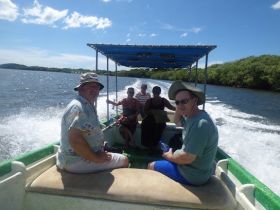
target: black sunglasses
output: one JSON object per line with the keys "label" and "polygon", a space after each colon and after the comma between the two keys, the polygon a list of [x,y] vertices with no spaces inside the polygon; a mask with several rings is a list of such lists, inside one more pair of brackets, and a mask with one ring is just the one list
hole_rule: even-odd
{"label": "black sunglasses", "polygon": [[179,100],[175,100],[175,104],[177,105],[181,104],[185,104],[189,103],[189,101],[193,98],[184,98],[186,99]]}

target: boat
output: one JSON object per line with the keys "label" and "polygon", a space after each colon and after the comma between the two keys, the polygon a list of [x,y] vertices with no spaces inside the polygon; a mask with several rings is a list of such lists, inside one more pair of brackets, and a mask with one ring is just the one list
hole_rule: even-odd
{"label": "boat", "polygon": [[[273,210],[280,209],[280,197],[272,191],[220,148],[216,151],[215,170],[211,178],[204,186],[184,186],[155,171],[147,170],[147,163],[161,158],[161,155],[150,155],[144,150],[132,148],[125,149],[123,153],[130,159],[130,167],[89,174],[75,174],[62,171],[56,167],[56,154],[59,146],[58,142],[27,153],[13,159],[0,162],[0,210],[57,210],[66,209],[72,210],[81,209],[85,210],[94,209],[134,209],[138,210],[153,209],[232,209],[240,210],[245,209],[251,210],[260,209],[266,209]],[[116,72],[118,65],[133,67],[160,68],[178,68],[187,67],[191,69],[194,63],[197,72],[198,60],[205,56],[205,74],[207,78],[207,69],[208,55],[216,46],[187,45],[183,46],[163,46],[87,44],[96,50],[96,58],[100,52],[107,57],[107,72],[109,59],[116,61]],[[114,118],[110,118],[107,111],[107,119],[102,123],[104,135],[110,145],[117,146],[124,142],[120,134]],[[168,122],[162,137],[166,144],[175,135],[181,134],[182,128],[178,127],[172,122]],[[140,120],[135,132],[136,143],[140,148],[141,125]],[[96,59],[96,69],[98,65],[98,59]],[[206,83],[203,89],[206,93]],[[110,84],[107,79],[107,86]]]}

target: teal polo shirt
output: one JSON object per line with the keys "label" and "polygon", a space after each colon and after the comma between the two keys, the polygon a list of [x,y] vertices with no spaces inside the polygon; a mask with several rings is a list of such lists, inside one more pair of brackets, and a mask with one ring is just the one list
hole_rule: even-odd
{"label": "teal polo shirt", "polygon": [[218,131],[216,126],[210,116],[204,111],[200,111],[198,114],[190,118],[182,118],[183,129],[182,136],[183,144],[181,149],[174,152],[184,151],[195,155],[198,157],[190,164],[178,164],[177,166],[180,173],[186,179],[193,184],[197,185],[204,184],[210,177],[212,173],[214,160],[216,155],[218,143]]}

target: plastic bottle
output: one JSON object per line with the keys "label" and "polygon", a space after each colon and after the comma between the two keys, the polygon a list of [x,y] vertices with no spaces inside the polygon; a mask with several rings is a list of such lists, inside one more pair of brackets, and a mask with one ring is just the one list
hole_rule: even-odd
{"label": "plastic bottle", "polygon": [[161,149],[164,153],[169,151],[170,147],[165,143],[161,140],[158,142],[160,143],[160,147]]}

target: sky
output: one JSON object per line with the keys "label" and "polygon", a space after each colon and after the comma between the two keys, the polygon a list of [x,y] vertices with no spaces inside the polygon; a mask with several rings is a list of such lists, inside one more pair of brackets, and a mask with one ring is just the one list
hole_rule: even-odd
{"label": "sky", "polygon": [[[7,63],[15,63],[27,65],[64,68],[78,68],[95,69],[95,51],[86,45],[88,43],[158,45],[218,45],[209,55],[209,65],[234,61],[250,56],[257,56],[265,54],[280,55],[280,0],[142,0],[85,0],[81,1],[73,0],[0,0],[0,64]],[[106,69],[106,58],[99,55],[99,69]],[[114,70],[114,63],[110,62],[109,68]],[[201,60],[200,65],[205,62]]]}

